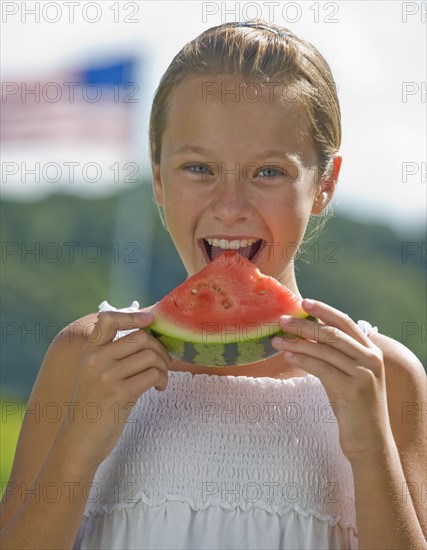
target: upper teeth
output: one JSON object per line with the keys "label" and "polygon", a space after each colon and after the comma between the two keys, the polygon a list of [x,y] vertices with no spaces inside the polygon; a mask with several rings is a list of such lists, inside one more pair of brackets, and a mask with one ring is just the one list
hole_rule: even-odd
{"label": "upper teeth", "polygon": [[224,239],[218,239],[212,238],[214,239],[205,239],[210,245],[218,247],[228,250],[229,249],[236,250],[242,247],[250,246],[255,243],[259,239],[254,239],[232,240],[231,241]]}

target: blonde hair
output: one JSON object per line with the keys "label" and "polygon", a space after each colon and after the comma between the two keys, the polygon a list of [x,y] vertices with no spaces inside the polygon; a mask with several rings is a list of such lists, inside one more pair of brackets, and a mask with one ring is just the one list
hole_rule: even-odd
{"label": "blonde hair", "polygon": [[[210,28],[185,45],[172,61],[163,76],[155,94],[150,115],[149,136],[151,160],[152,164],[159,164],[161,156],[161,140],[166,126],[169,103],[174,90],[183,80],[189,77],[220,75],[241,77],[245,81],[252,81],[260,84],[277,83],[298,90],[298,99],[305,109],[313,142],[318,153],[318,175],[323,178],[330,173],[333,163],[332,158],[339,150],[341,142],[341,123],[340,110],[335,83],[328,63],[314,46],[297,36],[287,29],[261,20],[253,20],[242,23],[231,22]],[[163,212],[160,213],[164,223]]]}

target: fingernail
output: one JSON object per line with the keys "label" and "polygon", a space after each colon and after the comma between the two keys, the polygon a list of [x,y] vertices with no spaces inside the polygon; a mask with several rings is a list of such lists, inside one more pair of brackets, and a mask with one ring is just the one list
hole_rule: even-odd
{"label": "fingernail", "polygon": [[289,351],[286,351],[284,354],[286,358],[290,358],[294,356],[293,352]]}
{"label": "fingernail", "polygon": [[284,340],[283,338],[279,336],[274,336],[276,337],[273,337],[271,342],[272,342],[273,345],[278,345],[284,342]]}
{"label": "fingernail", "polygon": [[314,303],[313,301],[308,299],[304,299],[303,301],[303,305],[304,309],[312,309],[314,307]]}

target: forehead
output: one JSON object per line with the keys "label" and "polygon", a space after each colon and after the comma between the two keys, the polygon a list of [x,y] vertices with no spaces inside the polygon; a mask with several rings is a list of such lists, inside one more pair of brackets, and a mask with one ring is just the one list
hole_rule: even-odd
{"label": "forehead", "polygon": [[258,151],[261,147],[266,149],[285,148],[307,158],[308,163],[313,161],[314,149],[304,106],[298,96],[296,89],[286,88],[278,83],[264,84],[254,81],[244,81],[238,78],[227,76],[204,76],[206,77],[188,78],[179,84],[172,94],[168,109],[167,120],[163,140],[163,147],[176,149],[186,144],[189,140],[203,146],[207,144],[213,148],[245,152]]}

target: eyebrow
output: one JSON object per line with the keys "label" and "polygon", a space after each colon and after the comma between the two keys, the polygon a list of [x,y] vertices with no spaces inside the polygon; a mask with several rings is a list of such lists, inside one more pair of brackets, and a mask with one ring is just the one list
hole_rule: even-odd
{"label": "eyebrow", "polygon": [[206,154],[212,154],[208,150],[201,147],[195,146],[185,145],[173,151],[172,155],[175,156],[181,154],[189,153]]}
{"label": "eyebrow", "polygon": [[[278,150],[269,150],[263,152],[257,156],[257,160],[263,160],[267,158],[276,157],[284,158],[288,160],[298,162],[302,162],[301,154],[294,152],[289,152]],[[194,153],[204,155],[212,155],[212,152],[200,146],[185,145],[173,151],[172,156],[176,156],[185,154],[190,153]]]}

